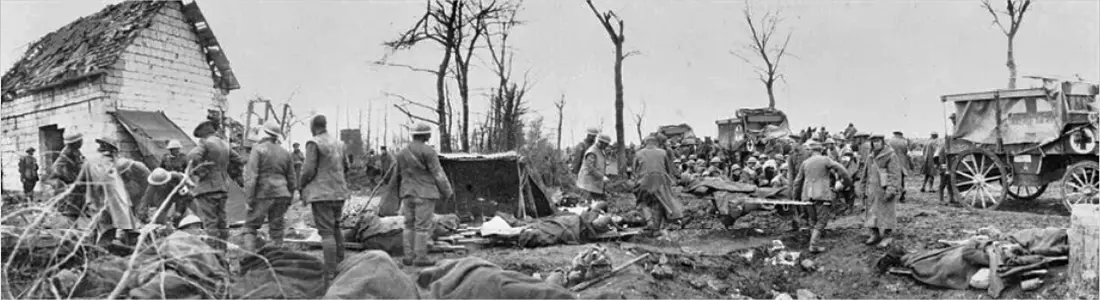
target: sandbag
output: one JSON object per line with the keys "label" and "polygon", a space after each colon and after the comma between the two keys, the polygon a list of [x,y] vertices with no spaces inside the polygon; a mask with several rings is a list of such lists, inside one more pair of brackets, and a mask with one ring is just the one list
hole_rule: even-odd
{"label": "sandbag", "polygon": [[390,256],[380,251],[366,251],[346,258],[339,266],[340,272],[324,295],[323,299],[418,299],[419,295],[415,284],[411,278],[404,274]]}
{"label": "sandbag", "polygon": [[468,257],[460,259],[450,259],[439,262],[438,266],[421,271],[417,281],[421,287],[430,288],[432,299],[575,299],[574,295],[560,286],[554,285],[521,273],[505,270],[494,264],[481,258]]}

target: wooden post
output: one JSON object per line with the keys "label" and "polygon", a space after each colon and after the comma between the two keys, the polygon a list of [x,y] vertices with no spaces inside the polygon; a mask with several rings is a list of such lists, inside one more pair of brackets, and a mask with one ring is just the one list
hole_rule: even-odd
{"label": "wooden post", "polygon": [[1100,271],[1100,205],[1090,204],[1078,204],[1071,207],[1072,214],[1068,234],[1070,251],[1069,260],[1069,277],[1071,289],[1077,295],[1095,295],[1096,291],[1100,290],[1100,280],[1098,276]]}
{"label": "wooden post", "polygon": [[998,154],[1004,153],[1003,145],[1002,124],[1002,113],[1000,104],[1000,100],[1001,100],[999,91],[994,91],[994,98],[991,103],[994,107],[996,118],[995,116],[996,128],[995,132],[996,134],[997,150]]}

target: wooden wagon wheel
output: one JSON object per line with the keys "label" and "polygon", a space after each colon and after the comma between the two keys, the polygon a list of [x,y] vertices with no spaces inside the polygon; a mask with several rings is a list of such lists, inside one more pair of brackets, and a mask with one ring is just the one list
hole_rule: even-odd
{"label": "wooden wagon wheel", "polygon": [[1063,203],[1069,210],[1073,204],[1100,204],[1100,177],[1100,165],[1095,161],[1083,161],[1074,164],[1069,167],[1063,177],[1060,192]]}
{"label": "wooden wagon wheel", "polygon": [[1042,195],[1047,188],[1049,184],[1043,184],[1039,186],[1031,186],[1014,184],[1010,184],[1008,191],[1008,195],[1016,199],[1025,200],[1033,200],[1037,198]]}
{"label": "wooden wagon wheel", "polygon": [[1008,173],[1007,169],[998,157],[987,151],[975,148],[964,151],[956,156],[955,162],[951,165],[952,179],[952,189],[959,202],[974,208],[995,209],[1007,198],[1008,191],[1007,187]]}

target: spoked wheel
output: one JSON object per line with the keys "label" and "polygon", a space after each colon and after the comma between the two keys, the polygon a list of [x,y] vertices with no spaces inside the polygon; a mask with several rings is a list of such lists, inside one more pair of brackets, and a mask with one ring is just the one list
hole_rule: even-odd
{"label": "spoked wheel", "polygon": [[1025,200],[1033,200],[1037,198],[1042,195],[1047,188],[1049,184],[1045,184],[1038,186],[1034,186],[1011,184],[1008,189],[1008,195],[1016,199]]}
{"label": "spoked wheel", "polygon": [[979,149],[971,149],[963,152],[958,155],[952,167],[953,178],[952,187],[958,201],[973,208],[994,209],[1000,205],[1007,197],[1008,192],[1007,185],[1007,169],[1000,160],[990,152]]}
{"label": "spoked wheel", "polygon": [[1079,204],[1100,204],[1100,177],[1100,165],[1095,161],[1083,161],[1071,165],[1067,170],[1062,180],[1061,189],[1061,196],[1063,203],[1068,209],[1072,209],[1072,205]]}

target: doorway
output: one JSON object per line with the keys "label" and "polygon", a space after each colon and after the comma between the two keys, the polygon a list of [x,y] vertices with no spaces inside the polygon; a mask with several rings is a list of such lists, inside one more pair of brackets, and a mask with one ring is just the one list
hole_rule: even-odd
{"label": "doorway", "polygon": [[51,125],[47,126],[39,127],[40,153],[43,165],[47,166],[52,165],[53,162],[59,155],[64,146],[63,138],[64,130],[57,127],[57,125]]}

